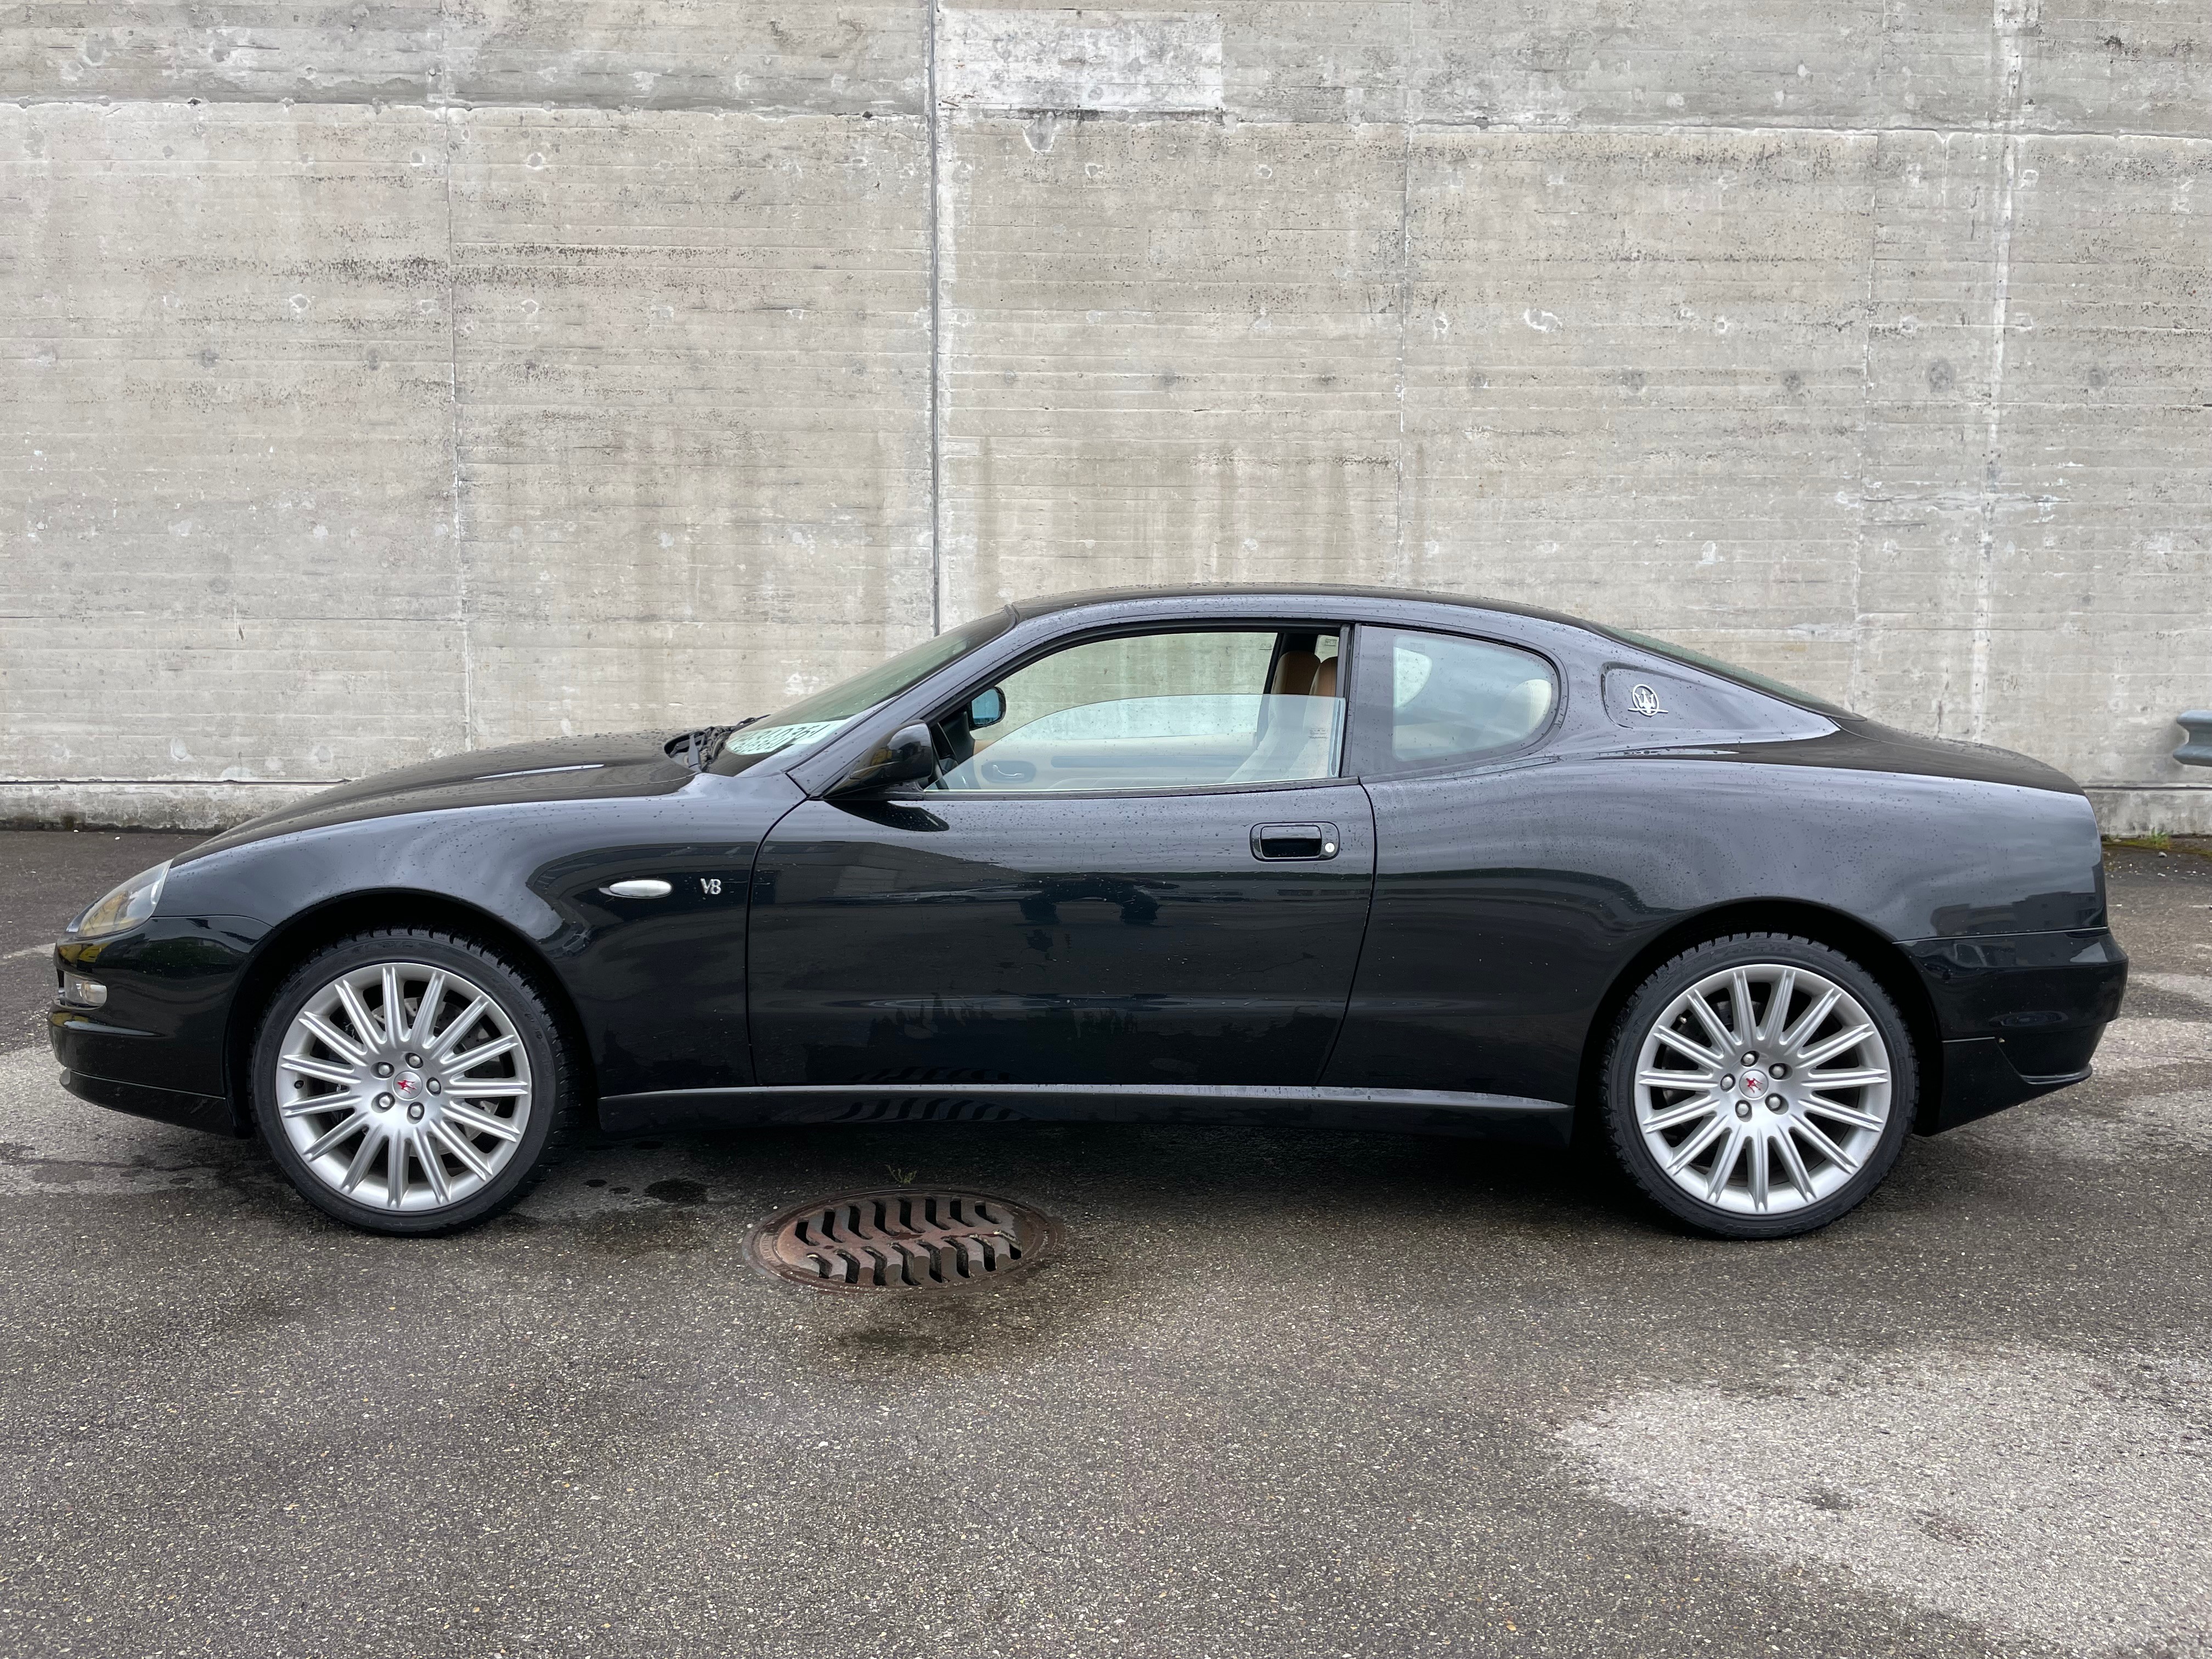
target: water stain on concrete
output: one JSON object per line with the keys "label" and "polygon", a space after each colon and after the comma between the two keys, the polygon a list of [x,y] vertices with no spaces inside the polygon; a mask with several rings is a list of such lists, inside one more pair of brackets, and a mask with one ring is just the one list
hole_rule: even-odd
{"label": "water stain on concrete", "polygon": [[[2069,1653],[2212,1651],[2212,1389],[2202,1367],[2166,1359],[2104,1360],[2046,1346],[1983,1351],[1939,1348],[1809,1370],[1783,1394],[1683,1383],[1646,1389],[1562,1431],[1560,1438],[1585,1477],[1616,1502],[1673,1515],[1758,1554],[1836,1571],[2008,1638],[2048,1643]],[[1807,1492],[1807,1471],[1818,1470],[1824,1484]]]}

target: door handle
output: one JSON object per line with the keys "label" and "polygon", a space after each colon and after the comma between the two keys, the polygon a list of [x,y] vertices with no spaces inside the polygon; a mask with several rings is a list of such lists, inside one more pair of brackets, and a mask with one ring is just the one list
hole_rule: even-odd
{"label": "door handle", "polygon": [[1266,823],[1254,827],[1249,838],[1254,857],[1270,861],[1328,860],[1337,856],[1341,840],[1335,824],[1317,823]]}

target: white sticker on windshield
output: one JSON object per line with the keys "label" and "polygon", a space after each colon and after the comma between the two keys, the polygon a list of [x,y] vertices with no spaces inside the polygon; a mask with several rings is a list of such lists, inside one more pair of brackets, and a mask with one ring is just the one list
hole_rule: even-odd
{"label": "white sticker on windshield", "polygon": [[732,735],[726,747],[733,753],[765,754],[787,747],[811,743],[837,730],[847,722],[842,720],[774,726],[758,730],[745,730]]}

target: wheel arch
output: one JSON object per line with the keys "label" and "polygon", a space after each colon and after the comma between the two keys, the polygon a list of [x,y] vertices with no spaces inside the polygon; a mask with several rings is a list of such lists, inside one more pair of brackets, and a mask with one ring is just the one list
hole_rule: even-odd
{"label": "wheel arch", "polygon": [[1655,936],[1621,967],[1596,1006],[1585,1036],[1578,1072],[1577,1139],[1597,1128],[1605,1052],[1614,1025],[1632,994],[1661,965],[1680,953],[1711,940],[1745,933],[1780,933],[1810,939],[1846,955],[1872,975],[1905,1019],[1916,1054],[1916,1130],[1924,1127],[1942,1092],[1942,1039],[1934,1006],[1921,977],[1900,945],[1847,913],[1802,901],[1749,900],[1723,904],[1684,917]]}
{"label": "wheel arch", "polygon": [[595,1102],[598,1095],[592,1054],[570,993],[536,943],[492,912],[444,895],[404,888],[350,892],[302,911],[272,931],[257,947],[232,994],[224,1034],[222,1076],[240,1133],[252,1133],[251,1062],[253,1042],[264,1012],[287,975],[319,949],[353,934],[377,928],[423,927],[462,934],[501,949],[529,979],[563,1026],[577,1065],[579,1085],[586,1102]]}

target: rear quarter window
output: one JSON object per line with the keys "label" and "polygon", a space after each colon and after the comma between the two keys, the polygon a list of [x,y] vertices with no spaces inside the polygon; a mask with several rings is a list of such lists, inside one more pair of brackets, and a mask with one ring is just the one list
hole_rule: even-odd
{"label": "rear quarter window", "polygon": [[1603,674],[1603,703],[1613,724],[1626,732],[1676,741],[1726,739],[1767,739],[1818,735],[1832,730],[1829,722],[1808,711],[1741,686],[1652,667],[1614,665]]}

